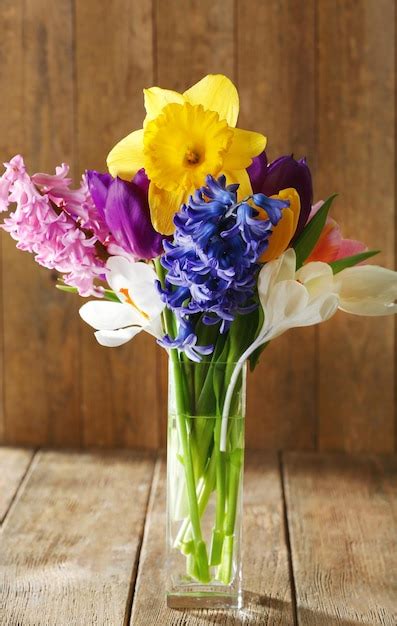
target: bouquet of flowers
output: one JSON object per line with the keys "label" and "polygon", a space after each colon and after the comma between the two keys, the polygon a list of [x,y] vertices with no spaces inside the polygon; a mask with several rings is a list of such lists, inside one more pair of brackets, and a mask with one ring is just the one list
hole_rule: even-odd
{"label": "bouquet of flowers", "polygon": [[115,347],[126,343],[142,330],[151,333],[170,356],[170,371],[168,473],[169,546],[172,559],[170,569],[176,596],[183,594],[183,585],[191,593],[217,587],[225,597],[239,594],[239,514],[244,446],[245,363],[253,369],[267,344],[290,328],[306,326],[329,320],[338,308],[356,315],[385,315],[397,312],[397,272],[363,262],[377,253],[359,242],[343,238],[338,224],[328,215],[335,195],[313,205],[312,177],[306,160],[283,156],[268,164],[265,150],[266,138],[261,134],[236,127],[239,108],[238,92],[231,81],[223,75],[208,75],[182,94],[157,87],[144,90],[146,114],[142,129],[132,132],[113,148],[107,158],[108,172],[85,171],[79,189],[72,189],[66,164],[57,167],[55,175],[40,174],[28,175],[21,155],[10,160],[0,181],[0,211],[8,211],[10,204],[15,205],[1,226],[17,241],[17,247],[33,253],[37,262],[60,273],[58,289],[93,298],[80,308],[81,318],[94,328],[97,341],[104,346]]}

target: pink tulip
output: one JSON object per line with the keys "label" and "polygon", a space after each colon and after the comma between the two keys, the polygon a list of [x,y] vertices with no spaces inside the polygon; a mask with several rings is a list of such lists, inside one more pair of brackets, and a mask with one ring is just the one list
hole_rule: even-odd
{"label": "pink tulip", "polygon": [[[329,263],[336,260],[345,258],[362,252],[368,249],[366,245],[358,241],[343,238],[340,227],[333,218],[328,217],[325,225],[318,241],[310,256],[306,259],[305,263],[316,261],[320,261]],[[310,221],[323,204],[323,200],[313,205],[309,218]]]}

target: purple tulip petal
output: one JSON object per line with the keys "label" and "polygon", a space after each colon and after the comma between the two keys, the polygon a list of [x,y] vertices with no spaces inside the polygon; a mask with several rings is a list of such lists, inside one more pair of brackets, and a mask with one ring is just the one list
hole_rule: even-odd
{"label": "purple tulip petal", "polygon": [[104,213],[109,187],[114,179],[109,173],[102,173],[92,170],[87,170],[86,175],[89,191],[98,212],[103,221],[107,221]]}
{"label": "purple tulip petal", "polygon": [[109,228],[118,244],[138,258],[143,259],[149,259],[159,255],[163,250],[162,242],[164,238],[155,231],[151,223],[147,197],[139,186],[134,183],[117,178],[110,184],[105,209],[105,218]]}
{"label": "purple tulip petal", "polygon": [[264,183],[267,172],[267,158],[266,153],[264,150],[261,154],[254,158],[251,164],[247,169],[251,183],[252,188],[254,193],[258,193],[262,191],[262,187]]}
{"label": "purple tulip petal", "polygon": [[136,185],[146,194],[148,194],[150,181],[149,180],[144,169],[144,167],[137,172],[132,180],[132,182]]}
{"label": "purple tulip petal", "polygon": [[267,166],[267,173],[261,190],[265,195],[270,196],[278,193],[280,190],[291,187],[296,189],[300,197],[301,205],[301,209],[297,227],[294,238],[296,238],[302,230],[306,223],[310,214],[313,197],[312,180],[310,171],[305,158],[297,161],[291,156],[281,156]]}

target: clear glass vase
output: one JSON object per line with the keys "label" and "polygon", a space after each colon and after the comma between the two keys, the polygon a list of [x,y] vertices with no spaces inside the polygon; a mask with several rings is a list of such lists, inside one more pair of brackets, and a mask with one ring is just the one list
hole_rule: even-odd
{"label": "clear glass vase", "polygon": [[245,407],[246,403],[246,366],[244,365],[231,388],[230,383],[236,364],[212,362],[195,363],[176,355],[169,363],[169,406],[167,460],[167,604],[173,608],[238,608],[242,607],[241,569],[242,491],[243,483]]}

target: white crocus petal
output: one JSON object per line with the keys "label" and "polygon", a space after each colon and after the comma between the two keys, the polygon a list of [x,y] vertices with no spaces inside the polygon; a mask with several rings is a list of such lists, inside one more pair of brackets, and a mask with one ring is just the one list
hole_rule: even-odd
{"label": "white crocus petal", "polygon": [[364,266],[357,266],[343,270],[335,276],[335,281],[336,289],[339,295],[340,303],[339,308],[349,313],[357,315],[374,316],[387,315],[392,314],[397,312],[397,272],[379,266],[369,265]]}
{"label": "white crocus petal", "polygon": [[116,347],[132,339],[142,329],[158,338],[163,335],[161,313],[165,305],[161,300],[155,283],[157,276],[152,267],[142,262],[132,262],[124,257],[118,256],[109,258],[106,267],[106,274],[109,285],[120,298],[121,302],[91,301],[81,307],[80,314],[83,319],[98,331],[94,334],[100,344],[109,347]]}
{"label": "white crocus petal", "polygon": [[265,313],[265,325],[264,332],[266,335],[266,341],[276,338],[291,328],[308,326],[320,323],[329,319],[337,310],[339,301],[337,295],[324,290],[320,295],[314,295],[303,285],[295,281],[288,280],[275,285],[272,295],[269,299],[267,311],[267,318]]}
{"label": "white crocus petal", "polygon": [[294,249],[290,248],[282,255],[278,258],[264,265],[260,272],[258,279],[258,290],[262,305],[275,284],[283,280],[293,279],[295,275],[296,257]]}
{"label": "white crocus petal", "polygon": [[162,323],[161,316],[157,316],[157,317],[152,318],[148,324],[144,328],[144,330],[158,339],[163,337],[164,333]]}
{"label": "white crocus petal", "polygon": [[295,278],[296,266],[296,254],[294,248],[288,248],[285,252],[281,257],[281,262],[279,267],[275,278],[275,282],[280,282],[286,280],[290,280]]}
{"label": "white crocus petal", "polygon": [[331,268],[327,263],[319,262],[310,262],[302,267],[296,272],[295,279],[306,286],[312,297],[325,293],[335,292],[334,281],[334,276]]}
{"label": "white crocus petal", "polygon": [[79,312],[82,319],[88,324],[97,330],[114,330],[138,324],[141,325],[141,316],[132,306],[121,303],[98,300],[88,302],[81,307]]}
{"label": "white crocus petal", "polygon": [[153,268],[145,262],[131,262],[123,257],[111,257],[106,264],[108,282],[112,289],[118,294],[123,290],[127,290],[130,298],[139,310],[149,317],[153,317],[157,316],[162,312],[164,305],[157,290],[156,285],[157,276]]}
{"label": "white crocus petal", "polygon": [[275,284],[268,297],[265,308],[265,324],[267,328],[272,328],[272,334],[277,332],[282,328],[286,330],[290,324],[289,320],[300,313],[307,305],[309,298],[308,292],[303,285],[292,280],[288,280]]}
{"label": "white crocus petal", "polygon": [[117,347],[123,345],[129,341],[140,332],[142,331],[142,327],[135,326],[133,327],[126,328],[115,330],[100,330],[94,333],[97,340],[100,345],[107,347]]}
{"label": "white crocus petal", "polygon": [[331,318],[336,312],[338,308],[339,300],[337,295],[332,293],[324,293],[310,301],[306,308],[293,318],[293,327],[302,327],[319,324]]}

